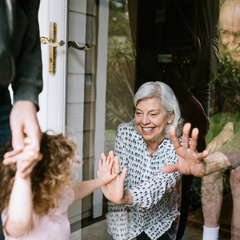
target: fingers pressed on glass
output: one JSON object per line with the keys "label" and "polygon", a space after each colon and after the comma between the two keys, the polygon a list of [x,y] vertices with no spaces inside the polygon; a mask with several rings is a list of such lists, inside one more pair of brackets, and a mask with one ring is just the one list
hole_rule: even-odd
{"label": "fingers pressed on glass", "polygon": [[177,148],[181,146],[178,138],[176,134],[176,131],[174,126],[170,126],[169,132],[171,137],[172,142],[175,148]]}
{"label": "fingers pressed on glass", "polygon": [[106,159],[106,162],[108,165],[111,160],[111,157],[109,155]]}
{"label": "fingers pressed on glass", "polygon": [[190,123],[186,123],[183,128],[182,141],[182,145],[184,149],[185,147],[185,149],[189,147],[189,136],[191,128],[191,124]]}
{"label": "fingers pressed on glass", "polygon": [[205,159],[209,154],[210,153],[206,150],[202,151],[204,152],[198,153],[197,158],[203,161],[204,161],[204,157]]}
{"label": "fingers pressed on glass", "polygon": [[99,161],[99,167],[98,168],[100,169],[103,163],[103,160],[101,158]]}
{"label": "fingers pressed on glass", "polygon": [[197,128],[194,128],[192,132],[191,138],[190,149],[194,151],[197,149],[197,144],[198,136],[199,132]]}
{"label": "fingers pressed on glass", "polygon": [[114,153],[112,149],[109,153],[109,156],[112,158],[114,158]]}
{"label": "fingers pressed on glass", "polygon": [[106,158],[105,154],[103,153],[101,153],[101,158],[102,160]]}
{"label": "fingers pressed on glass", "polygon": [[168,164],[170,165],[163,166],[161,170],[163,173],[171,173],[175,171],[177,171],[177,165],[175,164]]}

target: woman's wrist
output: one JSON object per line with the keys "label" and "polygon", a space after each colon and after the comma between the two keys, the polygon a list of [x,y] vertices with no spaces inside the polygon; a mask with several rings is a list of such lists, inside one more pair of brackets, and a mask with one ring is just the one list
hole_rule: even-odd
{"label": "woman's wrist", "polygon": [[128,190],[124,190],[124,194],[122,202],[123,202],[122,205],[133,205],[134,203],[134,197],[130,190],[126,189]]}

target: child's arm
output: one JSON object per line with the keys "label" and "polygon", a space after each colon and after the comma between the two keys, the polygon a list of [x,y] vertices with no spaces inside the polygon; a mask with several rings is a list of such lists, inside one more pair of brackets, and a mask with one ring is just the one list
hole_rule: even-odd
{"label": "child's arm", "polygon": [[32,207],[32,198],[31,183],[30,176],[29,176],[25,178],[20,177],[20,175],[18,171],[16,172],[13,188],[11,194],[8,211],[8,216],[7,221],[5,226],[5,230],[10,236],[15,237],[19,237],[25,233],[30,225],[31,221],[33,205]]}
{"label": "child's arm", "polygon": [[72,190],[73,189],[75,193],[75,197],[74,201],[78,201],[87,196],[99,188],[113,180],[117,175],[114,171],[113,166],[113,159],[108,158],[102,159],[99,162],[99,170],[97,170],[102,172],[102,175],[96,179],[94,179],[77,183],[72,186]]}
{"label": "child's arm", "polygon": [[19,154],[19,158],[17,162],[17,170],[15,175],[15,179],[12,190],[9,203],[8,210],[8,214],[7,219],[5,225],[5,230],[10,236],[15,237],[19,237],[25,233],[28,229],[31,223],[33,207],[32,198],[31,182],[30,173],[25,177],[23,177],[21,170],[27,165],[29,161],[33,156],[33,152],[30,145],[26,145],[22,153]]}

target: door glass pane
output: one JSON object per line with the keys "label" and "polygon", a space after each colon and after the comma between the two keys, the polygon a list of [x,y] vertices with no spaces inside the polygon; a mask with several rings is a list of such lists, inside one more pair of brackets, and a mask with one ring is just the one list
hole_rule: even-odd
{"label": "door glass pane", "polygon": [[107,83],[106,104],[106,111],[105,152],[107,152],[113,149],[113,143],[117,128],[120,123],[130,121],[133,117],[133,108],[132,104],[133,100],[135,82],[135,51],[133,46],[130,28],[129,19],[128,5],[126,1],[110,1],[109,6],[109,18],[108,41]]}
{"label": "door glass pane", "polygon": [[[202,239],[204,221],[220,223],[220,238],[231,239],[231,228],[238,220],[235,213],[231,224],[233,205],[239,206],[237,196],[239,189],[238,174],[232,175],[232,186],[230,180],[232,168],[238,167],[238,155],[230,155],[239,153],[238,139],[240,126],[239,121],[239,43],[240,21],[234,18],[231,20],[239,23],[239,28],[229,29],[227,16],[234,16],[234,12],[227,12],[219,22],[219,13],[223,1],[213,0],[166,0],[148,2],[144,0],[109,0],[106,5],[108,9],[108,31],[106,67],[106,92],[102,97],[106,99],[105,110],[105,139],[103,152],[107,155],[109,151],[113,149],[119,124],[133,121],[135,111],[132,98],[140,86],[146,82],[153,81],[160,81],[169,85],[177,97],[184,120],[192,124],[192,128],[197,127],[199,131],[198,151],[203,151],[206,147],[210,147],[210,153],[220,150],[230,158],[237,161],[231,161],[232,165],[204,178],[188,176],[182,177],[181,210],[177,209],[183,222],[178,229],[185,239]],[[94,41],[92,50],[86,54],[85,77],[90,85],[85,85],[84,116],[83,151],[84,159],[83,180],[94,179],[95,161],[101,157],[95,155],[93,149],[97,147],[95,143],[97,94],[97,62],[101,60],[98,49],[105,46],[97,45],[100,35],[98,27],[101,23],[102,17],[99,13],[99,2],[92,1],[96,11],[87,12],[87,28],[86,33],[93,31]],[[108,200],[104,197],[102,203],[102,216],[95,218],[93,212],[94,207],[92,194],[83,200],[82,213],[82,239],[113,239],[108,232]],[[162,217],[148,226],[150,220],[154,219],[155,215],[148,216],[145,208],[139,207],[140,203],[135,198],[137,207],[127,206],[128,222],[134,216],[136,225],[129,225],[129,234],[139,233],[143,230],[151,237],[159,232],[159,228],[155,231],[150,230],[161,223]],[[142,179],[140,186],[136,186],[132,180],[131,188],[140,188],[147,182]],[[157,175],[146,175],[150,180],[161,175],[160,169]],[[130,147],[127,152],[132,160],[130,152],[136,153]],[[143,168],[138,172],[140,177],[144,176]],[[154,189],[158,189],[162,184],[157,184]],[[215,141],[216,145],[210,145],[211,141]],[[225,0],[236,4],[237,1]],[[128,171],[139,170],[133,168]],[[155,128],[152,122],[151,128]]]}

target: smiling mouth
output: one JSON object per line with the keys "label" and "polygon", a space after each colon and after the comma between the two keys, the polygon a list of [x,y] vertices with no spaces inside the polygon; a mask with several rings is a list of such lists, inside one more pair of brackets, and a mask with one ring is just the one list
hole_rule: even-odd
{"label": "smiling mouth", "polygon": [[145,132],[149,132],[153,130],[155,128],[151,127],[153,128],[146,128],[142,127],[143,131]]}

